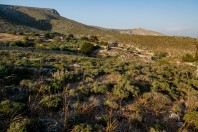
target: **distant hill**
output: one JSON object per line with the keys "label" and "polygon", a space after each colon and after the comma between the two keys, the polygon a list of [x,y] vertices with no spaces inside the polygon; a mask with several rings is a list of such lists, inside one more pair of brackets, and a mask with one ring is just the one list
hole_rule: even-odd
{"label": "distant hill", "polygon": [[142,28],[138,28],[136,29],[132,29],[120,30],[116,30],[118,31],[122,34],[137,35],[144,35],[159,36],[167,36],[161,33],[149,30],[147,30]]}
{"label": "distant hill", "polygon": [[5,32],[9,30],[26,31],[49,31],[62,33],[66,34],[71,33],[75,34],[92,35],[103,35],[122,34],[148,35],[160,36],[164,35],[163,34],[143,29],[122,30],[114,30],[97,27],[91,26],[86,25],[66,18],[62,17],[56,10],[48,8],[44,8],[26,7],[22,6],[2,5],[0,3],[0,32]]}

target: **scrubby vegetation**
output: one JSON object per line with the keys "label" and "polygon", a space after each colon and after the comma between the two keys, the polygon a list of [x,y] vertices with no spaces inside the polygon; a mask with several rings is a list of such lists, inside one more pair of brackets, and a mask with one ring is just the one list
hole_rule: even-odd
{"label": "scrubby vegetation", "polygon": [[197,51],[193,57],[193,55],[188,53],[182,57],[182,61],[185,62],[194,62],[198,61],[198,55]]}
{"label": "scrubby vegetation", "polygon": [[[197,131],[198,89],[198,85],[197,78],[194,72],[197,68],[186,65],[179,65],[163,59],[169,55],[165,52],[154,52],[154,56],[157,60],[149,62],[142,61],[141,58],[132,60],[128,59],[121,59],[117,56],[98,57],[93,55],[90,57],[85,55],[92,53],[97,45],[103,46],[107,46],[108,42],[101,41],[96,37],[92,36],[88,37],[80,37],[78,38],[73,35],[64,35],[53,33],[46,33],[43,37],[39,34],[35,35],[29,35],[27,39],[22,36],[21,44],[35,42],[33,49],[52,50],[68,50],[74,55],[64,54],[58,54],[41,52],[25,51],[0,51],[0,127],[0,131],[32,131],[33,129],[39,131],[129,131],[173,131],[177,130],[184,131]],[[20,42],[10,42],[10,46],[21,47]],[[77,56],[78,52],[86,53]],[[49,42],[45,40],[54,40]]]}
{"label": "scrubby vegetation", "polygon": [[84,42],[80,45],[80,48],[81,52],[85,53],[86,54],[94,52],[93,51],[94,45],[90,43]]}
{"label": "scrubby vegetation", "polygon": [[95,51],[93,50],[99,49],[101,45],[100,44],[98,38],[95,36],[93,36],[87,37],[87,40],[85,39],[75,37],[73,34],[64,35],[59,33],[53,32],[54,33],[47,32],[43,34],[30,33],[26,33],[18,36],[21,37],[21,40],[14,41],[8,42],[10,43],[5,45],[14,48],[20,47],[21,48],[27,48],[27,47],[33,50],[48,50],[65,51],[75,53],[81,53],[87,55],[89,55]]}
{"label": "scrubby vegetation", "polygon": [[[186,37],[156,36],[145,36],[121,34],[113,30],[103,30],[95,27],[87,26],[65,18],[61,17],[55,10],[20,7],[8,6],[1,6],[0,31],[0,50],[0,131],[17,132],[30,131],[47,132],[52,131],[56,132],[63,131],[83,132],[102,131],[111,132],[115,131],[128,132],[139,131],[143,132],[178,131],[198,131],[198,72],[197,67],[198,53],[194,50],[198,39]],[[184,62],[193,62],[191,63],[182,63]]]}

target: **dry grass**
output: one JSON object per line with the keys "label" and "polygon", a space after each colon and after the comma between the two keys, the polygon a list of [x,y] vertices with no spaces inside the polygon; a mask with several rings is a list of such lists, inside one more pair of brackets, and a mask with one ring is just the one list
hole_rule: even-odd
{"label": "dry grass", "polygon": [[15,35],[4,33],[0,33],[0,43],[4,43],[14,41],[22,41],[22,39],[23,41],[22,36]]}

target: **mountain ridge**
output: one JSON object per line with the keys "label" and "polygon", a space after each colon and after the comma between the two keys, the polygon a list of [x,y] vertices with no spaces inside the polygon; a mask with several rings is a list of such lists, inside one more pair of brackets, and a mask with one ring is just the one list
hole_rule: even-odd
{"label": "mountain ridge", "polygon": [[[48,31],[57,32],[65,34],[71,33],[76,34],[92,35],[117,34],[142,35],[164,36],[163,35],[163,34],[156,32],[148,30],[135,31],[135,29],[124,30],[120,29],[110,29],[99,27],[86,25],[81,23],[64,17],[59,14],[55,9],[49,8],[44,8],[30,7],[14,5],[4,5],[0,4],[0,25],[1,29],[0,30],[1,32],[13,29],[14,30],[15,30],[13,24],[13,23],[21,28],[18,29],[35,30]],[[6,21],[7,23],[3,22],[1,21]],[[9,26],[4,26],[7,25]],[[12,27],[11,29],[9,28]]]}

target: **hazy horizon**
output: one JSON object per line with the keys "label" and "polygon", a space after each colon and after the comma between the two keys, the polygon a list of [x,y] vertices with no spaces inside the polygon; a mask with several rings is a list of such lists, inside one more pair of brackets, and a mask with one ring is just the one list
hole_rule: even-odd
{"label": "hazy horizon", "polygon": [[17,5],[35,7],[48,8],[52,8],[58,11],[61,16],[89,25],[97,26],[105,28],[118,29],[124,29],[143,28],[163,33],[163,34],[170,35],[183,36],[198,37],[198,15],[195,13],[198,12],[198,0],[168,0],[164,1],[154,0],[140,0],[136,1],[132,0],[126,0],[123,2],[119,0],[106,0],[95,1],[87,0],[83,1],[77,0],[65,0],[49,1],[45,0],[41,1],[37,0],[0,0],[0,4]]}

